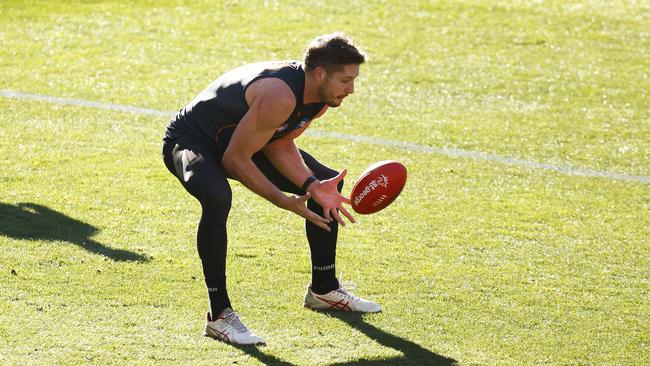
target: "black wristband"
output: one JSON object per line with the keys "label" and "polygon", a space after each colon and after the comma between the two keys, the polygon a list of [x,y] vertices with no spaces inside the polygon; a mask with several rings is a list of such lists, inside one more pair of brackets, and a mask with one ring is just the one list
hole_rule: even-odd
{"label": "black wristband", "polygon": [[302,189],[306,191],[308,186],[313,182],[317,180],[316,176],[310,175],[305,181],[302,186]]}

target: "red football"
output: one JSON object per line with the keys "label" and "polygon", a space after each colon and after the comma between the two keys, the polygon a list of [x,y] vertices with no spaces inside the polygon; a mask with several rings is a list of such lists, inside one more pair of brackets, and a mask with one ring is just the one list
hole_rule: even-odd
{"label": "red football", "polygon": [[369,214],[377,212],[385,208],[396,199],[401,192],[406,182],[407,176],[407,171],[404,165],[396,161],[381,161],[373,164],[364,171],[353,187],[351,193],[352,208],[359,214]]}

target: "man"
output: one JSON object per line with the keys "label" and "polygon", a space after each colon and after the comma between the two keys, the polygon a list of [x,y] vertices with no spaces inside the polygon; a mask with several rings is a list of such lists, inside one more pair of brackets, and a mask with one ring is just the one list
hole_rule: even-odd
{"label": "man", "polygon": [[[306,233],[311,252],[312,276],[303,305],[309,308],[372,312],[380,311],[380,305],[359,298],[340,286],[335,274],[335,260],[338,224],[345,225],[340,213],[354,224],[354,218],[342,205],[351,201],[340,194],[346,171],[339,173],[323,165],[309,154],[297,148],[294,141],[309,125],[313,119],[320,117],[330,107],[338,107],[346,96],[354,92],[354,83],[365,57],[344,34],[336,33],[316,38],[309,44],[304,61],[265,62],[241,66],[222,75],[179,112],[167,127],[163,145],[163,159],[169,171],[176,176],[185,189],[200,202],[202,209],[197,236],[197,246],[203,269],[210,305],[205,334],[223,341],[238,344],[263,344],[263,340],[248,329],[233,310],[227,294],[225,269],[227,242],[226,224],[232,198],[227,178],[236,179],[249,189],[281,208],[294,212],[306,219]],[[282,192],[290,192],[297,196],[287,196]]]}

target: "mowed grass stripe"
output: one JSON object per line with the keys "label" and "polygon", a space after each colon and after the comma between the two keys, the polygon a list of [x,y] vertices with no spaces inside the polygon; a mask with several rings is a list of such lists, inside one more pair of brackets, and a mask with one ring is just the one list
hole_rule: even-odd
{"label": "mowed grass stripe", "polygon": [[[650,176],[632,175],[616,172],[594,170],[567,165],[559,165],[493,154],[477,151],[471,151],[460,149],[432,147],[415,143],[392,140],[317,130],[306,130],[306,135],[313,137],[330,138],[376,145],[393,147],[418,152],[441,154],[450,157],[464,158],[498,163],[530,168],[547,170],[577,176],[609,179],[629,182],[650,183]],[[93,108],[140,114],[169,117],[174,113],[172,112],[119,104],[90,101],[80,99],[66,98],[28,93],[10,90],[0,90],[0,96],[7,98],[47,102],[56,104],[89,107]]]}

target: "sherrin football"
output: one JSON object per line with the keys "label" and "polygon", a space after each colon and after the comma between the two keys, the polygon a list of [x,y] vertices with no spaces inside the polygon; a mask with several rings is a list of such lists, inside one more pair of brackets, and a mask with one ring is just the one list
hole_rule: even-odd
{"label": "sherrin football", "polygon": [[374,163],[365,170],[352,188],[351,195],[352,207],[354,211],[360,214],[369,214],[377,212],[385,208],[396,199],[401,192],[406,182],[407,176],[407,171],[405,166],[399,162],[391,160]]}

